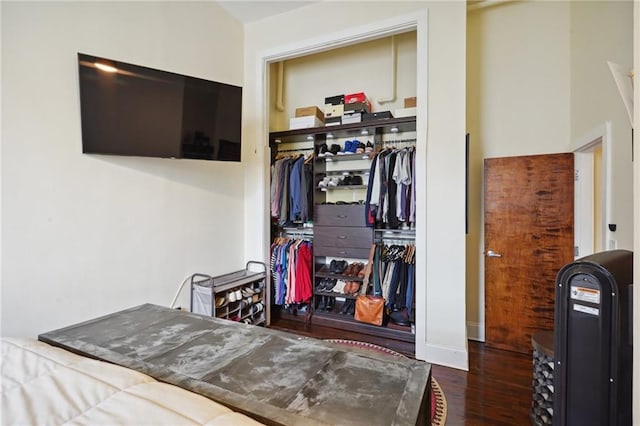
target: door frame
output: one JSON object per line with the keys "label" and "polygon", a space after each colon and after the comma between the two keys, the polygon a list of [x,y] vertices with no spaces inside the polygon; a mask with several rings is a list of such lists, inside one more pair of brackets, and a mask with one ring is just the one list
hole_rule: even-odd
{"label": "door frame", "polygon": [[[428,9],[423,9],[380,21],[372,22],[363,26],[346,28],[338,32],[329,33],[307,40],[301,40],[260,52],[255,68],[257,110],[259,114],[257,123],[258,135],[264,142],[262,146],[264,152],[268,152],[269,98],[269,74],[270,64],[295,58],[415,30],[417,34],[417,50],[422,53],[427,52],[428,20]],[[466,370],[468,366],[467,351],[436,347],[427,341],[427,289],[419,285],[416,289],[416,304],[415,357],[419,359]],[[426,254],[422,257],[426,260],[427,246],[426,231],[428,227],[426,211],[426,197],[419,194],[416,201],[417,219],[415,244],[418,252]],[[428,76],[427,55],[417,54],[417,77],[416,90],[418,98],[428,100]],[[418,104],[416,127],[416,139],[427,141],[427,102],[423,101]],[[263,155],[263,176],[262,205],[269,206],[269,155]],[[269,217],[266,213],[262,225],[263,242],[263,259],[269,260]],[[416,282],[438,281],[429,278],[430,273],[425,262],[418,262],[416,266]],[[427,176],[426,167],[417,167],[416,172],[418,181],[423,183],[426,189]],[[417,164],[427,164],[426,147],[417,151]],[[270,317],[270,306],[266,314]]]}
{"label": "door frame", "polygon": [[[575,187],[574,204],[575,208],[574,217],[575,246],[577,250],[576,259],[599,251],[616,248],[607,225],[611,216],[611,201],[610,197],[611,191],[611,121],[606,121],[574,141],[572,149],[575,156]],[[602,146],[602,181],[596,183],[599,187],[602,203],[599,207],[601,211],[601,219],[597,227],[600,233],[602,246],[596,247],[594,226],[595,210],[594,201],[595,197],[594,178],[595,163],[594,152],[598,146]]]}

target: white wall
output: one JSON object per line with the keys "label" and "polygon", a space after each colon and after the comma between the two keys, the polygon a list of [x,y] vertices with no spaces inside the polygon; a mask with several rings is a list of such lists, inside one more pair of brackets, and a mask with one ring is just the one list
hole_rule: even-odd
{"label": "white wall", "polygon": [[467,237],[467,314],[471,338],[484,340],[484,268],[483,207],[482,203],[483,185],[483,158],[568,152],[570,142],[570,87],[569,2],[513,2],[472,11],[468,14],[467,49],[467,128],[470,134],[470,231]]}
{"label": "white wall", "polygon": [[[416,357],[433,362],[463,368],[468,367],[465,322],[464,245],[464,154],[465,2],[341,2],[328,4],[318,3],[288,13],[247,25],[245,29],[245,93],[258,100],[245,115],[250,136],[254,137],[255,148],[247,158],[246,193],[246,258],[268,258],[268,217],[267,210],[268,160],[267,139],[268,125],[265,114],[268,107],[266,90],[267,82],[260,59],[313,46],[331,47],[332,41],[345,35],[370,30],[379,22],[397,19],[404,14],[428,12],[427,35],[418,31],[417,54],[419,115],[423,113],[418,122],[418,144],[425,144],[418,151],[418,177],[426,191],[418,194],[418,207],[422,208],[417,229],[417,280],[426,284],[417,294],[418,303]],[[257,210],[261,210],[261,221],[257,220]],[[421,35],[425,36],[426,43],[421,42]]]}
{"label": "white wall", "polygon": [[82,155],[76,52],[88,53],[165,70],[242,86],[243,27],[214,3],[122,2],[2,2],[2,335],[29,336],[146,302],[168,305],[183,277],[195,272],[218,274],[243,267],[243,175],[241,163],[231,163]]}
{"label": "white wall", "polygon": [[608,224],[616,224],[618,229],[614,232],[606,231],[605,247],[609,248],[608,240],[617,240],[618,248],[633,249],[633,206],[632,167],[631,123],[606,61],[618,63],[625,69],[631,70],[633,63],[633,3],[629,1],[595,1],[593,2],[571,2],[571,142],[578,140],[607,121],[611,123],[610,156],[612,166],[609,171],[611,178],[609,189],[610,206],[604,221]]}
{"label": "white wall", "polygon": [[[396,79],[392,81],[392,37],[387,37],[297,58],[285,61],[284,70],[283,99],[284,111],[280,112],[275,109],[275,102],[270,102],[270,131],[288,130],[289,118],[294,116],[296,107],[316,105],[323,111],[324,98],[329,96],[359,92],[364,92],[371,103],[372,112],[389,110],[393,113],[398,108],[404,108],[404,97],[416,96],[416,32],[407,32],[393,36],[397,54]],[[395,94],[394,101],[379,102],[380,99],[389,99]],[[275,97],[276,85],[273,92]]]}

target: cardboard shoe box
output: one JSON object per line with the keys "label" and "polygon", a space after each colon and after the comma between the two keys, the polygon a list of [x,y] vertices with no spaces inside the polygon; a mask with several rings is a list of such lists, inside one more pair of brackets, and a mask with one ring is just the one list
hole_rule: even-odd
{"label": "cardboard shoe box", "polygon": [[295,111],[295,117],[315,116],[324,123],[324,117],[325,119],[323,112],[316,106],[307,106],[309,107],[305,107],[297,108]]}
{"label": "cardboard shoe box", "polygon": [[409,98],[404,98],[404,108],[409,108],[416,107],[417,105],[417,97],[407,97]]}

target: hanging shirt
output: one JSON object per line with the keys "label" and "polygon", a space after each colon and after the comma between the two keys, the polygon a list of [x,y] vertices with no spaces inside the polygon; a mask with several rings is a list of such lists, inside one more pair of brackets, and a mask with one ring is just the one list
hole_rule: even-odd
{"label": "hanging shirt", "polygon": [[292,221],[300,220],[303,202],[302,197],[301,182],[302,178],[301,176],[303,171],[304,157],[300,156],[301,157],[294,161],[290,171],[289,180],[289,220]]}

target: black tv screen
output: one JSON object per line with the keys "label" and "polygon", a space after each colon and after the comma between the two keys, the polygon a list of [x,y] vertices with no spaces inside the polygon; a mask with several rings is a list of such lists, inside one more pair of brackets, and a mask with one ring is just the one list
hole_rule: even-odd
{"label": "black tv screen", "polygon": [[84,54],[78,52],[79,82],[83,153],[170,158],[182,158],[227,161],[241,161],[241,121],[242,87],[192,77]]}

